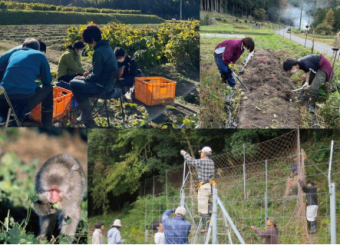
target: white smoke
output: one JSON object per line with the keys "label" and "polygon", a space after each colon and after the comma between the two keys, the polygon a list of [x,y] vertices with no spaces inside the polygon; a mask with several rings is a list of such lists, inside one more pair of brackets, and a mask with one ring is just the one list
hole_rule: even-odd
{"label": "white smoke", "polygon": [[[291,24],[292,22],[294,27],[299,28],[300,23],[301,7],[301,2],[300,2],[298,7],[295,6],[290,3],[288,3],[288,7],[280,11],[280,17],[281,19],[285,19],[291,22]],[[304,0],[302,8],[302,12],[301,29],[306,29],[306,24],[310,25],[313,21],[313,14],[316,10],[315,4],[312,2],[306,2],[306,0]]]}

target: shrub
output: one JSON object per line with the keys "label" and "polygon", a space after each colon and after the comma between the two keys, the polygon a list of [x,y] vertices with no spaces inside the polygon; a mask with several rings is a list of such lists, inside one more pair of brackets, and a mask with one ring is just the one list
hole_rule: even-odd
{"label": "shrub", "polygon": [[249,21],[245,20],[243,21],[246,23]]}
{"label": "shrub", "polygon": [[332,28],[333,30],[332,26],[326,23],[322,23],[320,24],[315,28],[315,32],[318,34],[327,35],[332,34]]}
{"label": "shrub", "polygon": [[[112,48],[119,46],[125,49],[127,53],[135,57],[140,66],[147,67],[154,66],[158,64],[166,63],[170,62],[176,65],[190,64],[198,67],[199,61],[199,21],[188,21],[190,22],[170,23],[165,23],[160,25],[158,30],[145,26],[141,28],[113,22],[107,25],[102,28],[102,39],[108,39]],[[85,26],[73,26],[68,29],[68,37],[65,46],[81,38],[81,33]],[[93,55],[93,50],[89,48],[89,56]]]}

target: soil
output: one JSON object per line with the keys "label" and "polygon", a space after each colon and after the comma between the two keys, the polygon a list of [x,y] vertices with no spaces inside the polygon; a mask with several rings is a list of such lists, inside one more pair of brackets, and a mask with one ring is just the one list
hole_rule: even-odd
{"label": "soil", "polygon": [[250,61],[245,69],[245,73],[239,78],[243,81],[250,91],[249,93],[244,93],[239,111],[239,123],[238,128],[295,128],[299,127],[301,119],[299,113],[299,104],[295,100],[295,95],[291,92],[292,88],[289,82],[289,78],[282,68],[279,58],[277,58],[271,50],[258,49]]}

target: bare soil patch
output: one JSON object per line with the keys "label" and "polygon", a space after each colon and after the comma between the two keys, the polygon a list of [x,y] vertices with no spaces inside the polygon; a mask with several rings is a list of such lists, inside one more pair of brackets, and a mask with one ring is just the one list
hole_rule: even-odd
{"label": "bare soil patch", "polygon": [[245,84],[249,88],[250,92],[244,94],[239,111],[239,123],[238,128],[295,128],[299,127],[301,119],[299,113],[299,105],[295,100],[294,96],[291,91],[292,90],[287,73],[283,71],[282,66],[279,60],[270,50],[258,49],[255,53],[254,57],[250,60],[245,70],[245,74],[240,77]]}

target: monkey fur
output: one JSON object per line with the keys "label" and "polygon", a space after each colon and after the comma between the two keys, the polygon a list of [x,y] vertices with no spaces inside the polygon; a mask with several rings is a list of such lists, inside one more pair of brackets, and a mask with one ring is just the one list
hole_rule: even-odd
{"label": "monkey fur", "polygon": [[[76,158],[67,154],[61,154],[52,157],[45,162],[37,174],[36,178],[35,187],[39,197],[38,201],[34,203],[34,210],[39,217],[40,229],[40,233],[39,237],[47,237],[49,240],[53,234],[54,229],[58,219],[59,228],[61,233],[69,236],[74,237],[78,223],[81,217],[81,208],[80,206],[86,190],[86,179],[85,174],[81,165]],[[71,223],[67,222],[70,217]]]}

